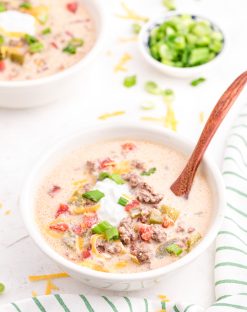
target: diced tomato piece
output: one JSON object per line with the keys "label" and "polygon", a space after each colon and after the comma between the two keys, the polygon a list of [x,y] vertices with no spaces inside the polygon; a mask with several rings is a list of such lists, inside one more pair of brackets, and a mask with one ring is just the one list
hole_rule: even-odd
{"label": "diced tomato piece", "polygon": [[141,203],[137,200],[133,200],[125,206],[125,211],[129,212],[131,210],[134,208],[138,207],[140,204]]}
{"label": "diced tomato piece", "polygon": [[0,72],[4,71],[5,69],[5,63],[2,59],[0,62]]}
{"label": "diced tomato piece", "polygon": [[91,255],[91,254],[90,250],[84,250],[82,253],[82,259],[86,259],[90,257]]}
{"label": "diced tomato piece", "polygon": [[78,2],[71,2],[66,5],[67,10],[71,12],[72,13],[76,13],[76,12],[78,8]]}
{"label": "diced tomato piece", "polygon": [[51,230],[55,230],[60,232],[64,232],[68,230],[68,228],[69,228],[67,224],[63,223],[58,223],[60,224],[51,225],[50,228]]}
{"label": "diced tomato piece", "polygon": [[55,218],[56,218],[62,214],[69,212],[69,206],[65,204],[60,204],[55,216]]}
{"label": "diced tomato piece", "polygon": [[115,162],[111,159],[109,158],[107,158],[101,161],[100,162],[100,169],[104,169],[110,166],[115,166]]}
{"label": "diced tomato piece", "polygon": [[141,236],[141,238],[145,241],[150,241],[152,237],[153,233],[153,230],[151,226],[150,225],[146,225],[144,224],[140,226],[139,227],[139,232]]}
{"label": "diced tomato piece", "polygon": [[52,42],[50,43],[53,48],[58,49],[58,47],[56,43],[54,42]]}
{"label": "diced tomato piece", "polygon": [[164,228],[167,228],[173,225],[174,225],[174,221],[168,218],[164,217],[162,225]]}
{"label": "diced tomato piece", "polygon": [[76,234],[78,235],[82,235],[85,231],[85,227],[84,229],[79,223],[79,225],[75,225],[72,227],[72,231]]}
{"label": "diced tomato piece", "polygon": [[92,214],[94,215],[85,215],[83,218],[83,226],[85,226],[85,228],[89,228],[88,229],[92,227],[92,226],[98,222],[98,219],[97,214]]}
{"label": "diced tomato piece", "polygon": [[132,151],[136,148],[136,145],[132,143],[123,143],[125,144],[121,145],[123,151],[127,152]]}
{"label": "diced tomato piece", "polygon": [[61,187],[56,185],[54,185],[48,192],[48,194],[52,197],[54,197],[61,189]]}

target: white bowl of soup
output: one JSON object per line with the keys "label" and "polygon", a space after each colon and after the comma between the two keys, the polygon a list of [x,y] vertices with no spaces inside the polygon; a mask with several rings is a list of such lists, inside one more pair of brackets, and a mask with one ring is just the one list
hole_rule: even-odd
{"label": "white bowl of soup", "polygon": [[41,250],[73,277],[90,286],[114,290],[136,290],[152,286],[172,272],[186,265],[205,251],[215,238],[222,222],[225,206],[223,181],[219,169],[206,154],[197,173],[188,199],[175,196],[169,188],[183,168],[193,148],[192,144],[186,139],[165,129],[126,124],[119,125],[110,124],[106,126],[97,126],[81,131],[59,143],[43,156],[29,177],[22,194],[20,203],[24,220],[30,235]]}
{"label": "white bowl of soup", "polygon": [[31,0],[27,1],[12,1],[0,3],[0,94],[1,98],[0,107],[18,108],[38,106],[48,104],[73,94],[77,89],[83,87],[83,82],[93,61],[102,48],[105,30],[105,13],[99,0],[55,0],[51,1]]}

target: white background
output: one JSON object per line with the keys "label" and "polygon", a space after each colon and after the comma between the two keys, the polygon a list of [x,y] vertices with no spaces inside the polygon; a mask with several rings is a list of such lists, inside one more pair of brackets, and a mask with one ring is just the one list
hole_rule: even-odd
{"label": "white background", "polygon": [[[203,74],[208,80],[196,88],[191,87],[188,80],[170,79],[150,68],[141,57],[136,43],[123,43],[118,39],[131,37],[130,26],[132,22],[118,19],[114,13],[123,13],[119,0],[103,0],[109,13],[109,25],[107,41],[104,50],[87,73],[87,79],[81,81],[81,90],[58,103],[43,108],[23,110],[8,110],[0,109],[0,201],[4,205],[0,211],[0,279],[7,287],[5,294],[0,297],[0,304],[30,296],[33,289],[41,296],[45,290],[45,282],[29,283],[27,276],[32,275],[59,272],[58,266],[42,254],[27,235],[21,217],[18,205],[18,198],[27,175],[39,156],[62,137],[90,124],[97,122],[104,123],[108,121],[97,121],[97,117],[103,113],[119,110],[127,111],[125,116],[115,117],[115,120],[126,120],[137,121],[142,116],[150,115],[159,117],[165,115],[165,108],[160,99],[146,93],[143,89],[144,82],[148,80],[156,81],[165,88],[171,88],[176,92],[175,111],[179,124],[178,131],[195,141],[203,127],[199,120],[199,113],[204,112],[206,117],[221,94],[230,82],[239,74],[247,68],[247,30],[246,21],[247,4],[246,0],[177,0],[177,7],[180,11],[197,12],[213,19],[226,32],[228,47],[227,52],[221,64],[209,73]],[[174,300],[183,300],[208,306],[214,299],[213,275],[214,255],[214,245],[204,255],[185,268],[169,276],[164,282],[152,289],[132,293],[131,295],[155,298],[161,292]],[[246,90],[241,96],[211,145],[210,151],[220,167],[227,132],[234,117],[247,96]],[[166,12],[160,0],[126,0],[129,6],[141,14],[149,16]],[[55,280],[55,283],[63,293],[111,294],[111,293],[89,288],[72,279]],[[129,72],[114,74],[112,70],[124,52],[130,53],[134,58],[127,66]],[[130,90],[121,86],[124,76],[137,73],[138,85]],[[146,100],[150,100],[156,103],[156,109],[151,112],[142,112],[139,105]],[[7,210],[11,211],[10,215],[4,215]]]}

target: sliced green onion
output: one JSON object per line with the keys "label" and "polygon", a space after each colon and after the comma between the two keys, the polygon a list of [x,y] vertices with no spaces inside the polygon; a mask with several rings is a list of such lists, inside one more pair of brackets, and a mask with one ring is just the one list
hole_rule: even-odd
{"label": "sliced green onion", "polygon": [[46,35],[51,33],[51,31],[52,33],[51,28],[47,27],[49,28],[45,28],[42,32],[43,35]]}
{"label": "sliced green onion", "polygon": [[166,247],[166,251],[170,254],[172,254],[176,256],[179,256],[183,251],[183,249],[176,244],[172,244]]}
{"label": "sliced green onion", "polygon": [[28,45],[30,45],[34,43],[38,42],[38,39],[35,37],[28,34],[25,34],[24,38]]}
{"label": "sliced green onion", "polygon": [[2,294],[5,290],[5,285],[4,284],[0,282],[0,294]]}
{"label": "sliced green onion", "polygon": [[32,8],[32,4],[28,2],[23,2],[22,5],[21,3],[19,7],[24,9],[28,9],[28,10]]}
{"label": "sliced green onion", "polygon": [[112,227],[108,229],[105,232],[106,237],[108,241],[111,240],[117,240],[119,237],[119,233],[117,228],[116,227]]}
{"label": "sliced green onion", "polygon": [[155,173],[157,169],[154,167],[152,168],[147,171],[143,171],[141,174],[141,176],[149,176]]}
{"label": "sliced green onion", "polygon": [[100,192],[102,191],[97,190],[94,190],[87,192],[83,194],[82,193],[82,197],[86,198],[92,201],[97,202],[106,195],[103,194],[105,193]]}
{"label": "sliced green onion", "polygon": [[0,12],[2,12],[6,11],[6,8],[4,3],[0,2]]}
{"label": "sliced green onion", "polygon": [[92,232],[95,234],[105,234],[107,240],[115,240],[119,238],[119,233],[116,227],[114,227],[107,221],[103,221],[101,222],[92,228]]}
{"label": "sliced green onion", "polygon": [[120,185],[125,183],[125,182],[119,174],[111,174],[107,172],[101,172],[99,175],[98,180],[102,181],[103,180],[107,178],[108,178],[114,181],[115,183],[120,184]]}
{"label": "sliced green onion", "polygon": [[111,174],[110,178],[116,183],[121,185],[122,184],[126,183],[125,182],[119,174]]}
{"label": "sliced green onion", "polygon": [[123,84],[125,87],[129,88],[135,86],[137,82],[137,78],[136,75],[131,75],[133,76],[129,76],[124,79]]}
{"label": "sliced green onion", "polygon": [[199,78],[192,81],[191,80],[191,84],[190,82],[191,86],[195,86],[194,87],[204,82],[205,80],[206,82],[206,79],[202,77]]}
{"label": "sliced green onion", "polygon": [[76,54],[77,49],[76,48],[74,45],[68,44],[63,50],[63,52],[70,54]]}
{"label": "sliced green onion", "polygon": [[151,102],[145,101],[147,102],[143,102],[140,106],[141,109],[144,110],[151,110],[155,108],[155,104]]}
{"label": "sliced green onion", "polygon": [[158,84],[152,81],[149,81],[145,83],[144,87],[145,91],[146,91],[151,94],[156,95],[161,95],[162,93],[162,92],[161,88],[157,85]]}
{"label": "sliced green onion", "polygon": [[174,91],[171,89],[165,89],[163,92],[163,98],[165,102],[172,102],[174,100],[175,96]]}
{"label": "sliced green onion", "polygon": [[139,34],[141,30],[141,28],[142,28],[140,24],[135,23],[133,24],[132,25],[132,30],[134,34]]}
{"label": "sliced green onion", "polygon": [[112,227],[112,225],[107,221],[102,221],[92,228],[92,232],[95,234],[101,234],[105,233],[106,230]]}
{"label": "sliced green onion", "polygon": [[124,206],[126,206],[127,205],[129,201],[125,198],[124,197],[120,197],[118,201],[118,204]]}
{"label": "sliced green onion", "polygon": [[176,10],[175,1],[173,0],[163,0],[163,4],[167,9],[167,10],[171,11],[172,10]]}
{"label": "sliced green onion", "polygon": [[29,52],[32,53],[36,53],[40,52],[44,49],[44,45],[40,42],[36,42],[29,45]]}

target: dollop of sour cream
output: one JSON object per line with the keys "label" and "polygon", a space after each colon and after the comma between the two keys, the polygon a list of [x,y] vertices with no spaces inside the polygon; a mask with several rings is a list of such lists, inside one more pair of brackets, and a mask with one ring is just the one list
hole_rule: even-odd
{"label": "dollop of sour cream", "polygon": [[34,17],[32,15],[12,10],[11,10],[0,13],[0,29],[7,33],[11,36],[12,33],[28,34],[34,36],[36,31],[36,26],[35,28],[36,21]]}
{"label": "dollop of sour cream", "polygon": [[98,216],[101,221],[107,221],[114,226],[118,226],[120,222],[123,218],[128,217],[128,215],[123,206],[118,204],[118,199],[124,195],[131,196],[129,188],[127,184],[123,184],[119,185],[110,179],[107,178],[102,181],[97,182],[94,188],[104,193],[105,196],[100,200],[100,207],[97,211]]}

